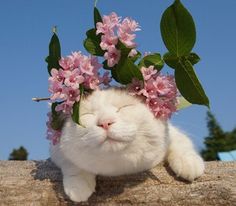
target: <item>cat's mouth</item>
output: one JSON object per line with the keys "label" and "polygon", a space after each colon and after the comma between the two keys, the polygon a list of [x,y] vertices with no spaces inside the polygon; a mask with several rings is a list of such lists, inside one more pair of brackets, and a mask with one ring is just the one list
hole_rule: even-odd
{"label": "cat's mouth", "polygon": [[108,142],[113,143],[127,143],[129,142],[124,140],[113,138],[114,137],[107,136],[103,142],[102,143]]}

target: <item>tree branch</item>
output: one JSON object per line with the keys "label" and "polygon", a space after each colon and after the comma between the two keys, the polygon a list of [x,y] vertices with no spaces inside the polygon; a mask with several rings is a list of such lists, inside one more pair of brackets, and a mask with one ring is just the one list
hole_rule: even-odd
{"label": "tree branch", "polygon": [[48,97],[45,98],[32,98],[32,101],[40,102],[41,101],[47,101],[51,99]]}

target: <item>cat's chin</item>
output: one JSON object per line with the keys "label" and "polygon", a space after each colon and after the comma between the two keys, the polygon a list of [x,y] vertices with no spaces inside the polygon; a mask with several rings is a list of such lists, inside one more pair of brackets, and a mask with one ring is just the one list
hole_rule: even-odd
{"label": "cat's chin", "polygon": [[106,152],[112,152],[110,151],[115,152],[120,151],[125,149],[132,141],[130,140],[119,139],[115,137],[111,137],[107,136],[101,144],[99,148],[101,151]]}

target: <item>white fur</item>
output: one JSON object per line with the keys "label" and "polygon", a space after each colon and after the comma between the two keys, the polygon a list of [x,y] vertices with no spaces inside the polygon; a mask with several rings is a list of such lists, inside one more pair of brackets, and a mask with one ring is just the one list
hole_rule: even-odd
{"label": "white fur", "polygon": [[[195,151],[191,142],[188,137],[170,124],[156,119],[146,106],[138,99],[130,95],[125,90],[110,89],[94,92],[88,97],[82,100],[80,110],[80,114],[81,126],[75,124],[72,120],[68,119],[64,126],[62,136],[59,144],[51,147],[51,159],[62,169],[64,189],[66,193],[75,202],[86,201],[95,190],[95,175],[113,176],[140,172],[152,168],[161,162],[167,160],[170,166],[175,173],[187,180],[191,181],[203,174],[204,168],[204,164],[202,159]],[[111,123],[107,130],[101,127],[101,124],[107,121]]]}

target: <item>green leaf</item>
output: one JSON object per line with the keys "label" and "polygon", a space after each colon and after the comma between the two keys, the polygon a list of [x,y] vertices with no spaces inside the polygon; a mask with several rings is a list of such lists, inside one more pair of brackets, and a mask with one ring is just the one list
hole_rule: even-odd
{"label": "green leaf", "polygon": [[49,47],[49,55],[46,59],[46,61],[48,64],[48,72],[50,76],[51,74],[51,69],[54,68],[58,69],[60,68],[59,61],[61,57],[61,51],[60,42],[58,37],[55,32],[50,40]]}
{"label": "green leaf", "polygon": [[95,7],[94,8],[94,25],[96,29],[96,23],[101,22],[102,22],[102,18],[100,14],[98,9]]}
{"label": "green leaf", "polygon": [[177,97],[177,99],[179,103],[177,106],[177,110],[180,110],[188,107],[192,105],[191,103],[187,101],[184,97],[180,96],[182,97]]}
{"label": "green leaf", "polygon": [[143,80],[143,77],[141,72],[137,66],[135,65],[133,61],[132,61],[128,58],[121,58],[121,59],[117,65],[111,70],[112,73],[112,77],[118,82],[122,84],[126,84],[131,83],[133,78],[136,78],[140,80]]}
{"label": "green leaf", "polygon": [[204,91],[195,73],[192,65],[190,61],[186,60],[187,61],[180,61],[177,66],[175,70],[175,78],[177,86],[178,89],[185,99],[191,103],[196,104],[205,105],[209,107],[209,100]]}
{"label": "green leaf", "polygon": [[165,10],[162,16],[160,26],[162,38],[166,47],[169,51],[170,53],[174,54],[178,57],[188,55],[191,51],[195,43],[196,39],[196,33],[194,21],[191,15],[188,11],[183,5],[180,0],[175,0],[173,4]]}
{"label": "green leaf", "polygon": [[190,61],[192,65],[193,65],[199,62],[200,61],[200,57],[195,53],[190,53],[188,56],[178,57],[176,55],[172,54],[169,52],[167,52],[163,57],[164,60],[166,64],[170,67],[175,69],[176,67],[177,69],[178,62],[182,59],[183,61],[188,60]]}
{"label": "green leaf", "polygon": [[113,67],[109,67],[107,64],[107,60],[103,61],[103,68],[106,70],[111,70],[112,68]]}
{"label": "green leaf", "polygon": [[168,66],[174,69],[176,68],[178,63],[179,59],[176,55],[169,53],[171,52],[166,52],[168,53],[164,54],[163,59]]}
{"label": "green leaf", "polygon": [[82,97],[84,93],[84,89],[83,85],[80,85],[80,100],[79,102],[75,102],[73,105],[72,111],[73,109],[72,116],[72,120],[76,123],[80,125],[80,102]]}
{"label": "green leaf", "polygon": [[146,56],[141,60],[139,64],[139,68],[143,67],[141,66],[148,67],[152,65],[155,66],[153,67],[159,71],[163,68],[164,64],[164,61],[162,59],[160,54],[158,53],[153,53],[155,54],[151,54]]}
{"label": "green leaf", "polygon": [[128,57],[129,54],[132,49],[133,48],[129,48],[125,46],[127,45],[124,45],[119,39],[118,42],[116,46],[117,49],[121,51],[121,55],[127,57]]}
{"label": "green leaf", "polygon": [[190,53],[188,57],[186,58],[192,63],[190,64],[194,65],[200,61],[200,57],[195,53]]}
{"label": "green leaf", "polygon": [[101,36],[100,35],[96,35],[96,31],[95,29],[91,29],[86,32],[87,37],[84,41],[84,46],[85,48],[90,54],[98,56],[103,56],[105,52],[101,49],[100,44],[101,40]]}
{"label": "green leaf", "polygon": [[135,56],[131,57],[128,57],[134,62],[135,62],[142,56],[140,52],[138,50],[137,53]]}
{"label": "green leaf", "polygon": [[75,102],[73,106],[73,108],[72,119],[75,123],[80,124],[79,119],[79,114],[80,102]]}

